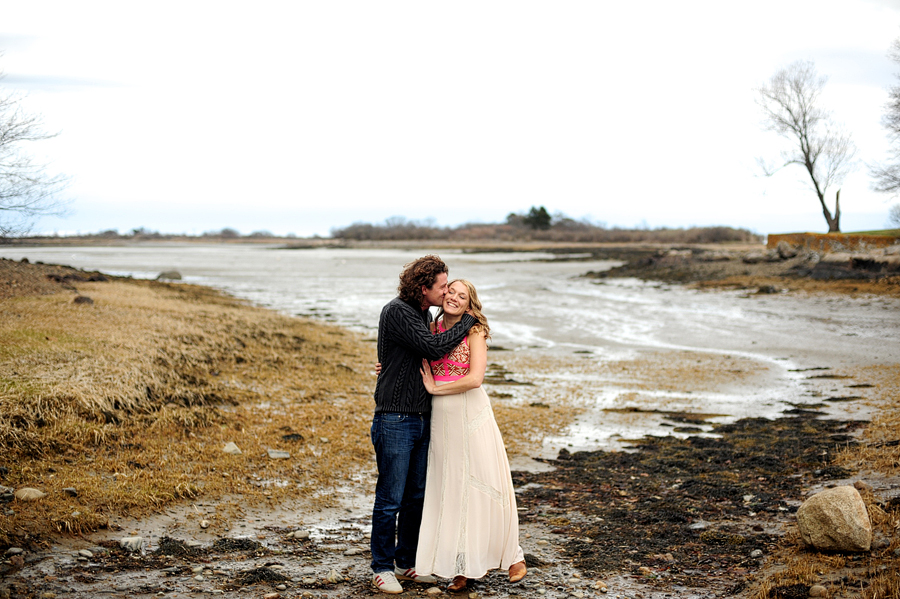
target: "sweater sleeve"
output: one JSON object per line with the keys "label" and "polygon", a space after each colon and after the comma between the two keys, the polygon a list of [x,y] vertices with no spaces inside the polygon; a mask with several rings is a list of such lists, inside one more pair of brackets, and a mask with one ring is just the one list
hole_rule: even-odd
{"label": "sweater sleeve", "polygon": [[430,360],[436,360],[456,347],[463,339],[471,328],[477,321],[473,316],[465,314],[460,321],[448,331],[438,334],[432,334],[423,320],[416,314],[412,308],[398,303],[385,317],[384,325],[395,342]]}

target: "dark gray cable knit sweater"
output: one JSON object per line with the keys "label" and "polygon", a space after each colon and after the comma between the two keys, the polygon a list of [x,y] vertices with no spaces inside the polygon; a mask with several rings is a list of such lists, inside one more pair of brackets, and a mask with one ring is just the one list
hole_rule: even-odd
{"label": "dark gray cable knit sweater", "polygon": [[431,413],[431,396],[425,389],[420,372],[422,358],[435,360],[450,352],[459,344],[477,321],[473,316],[465,314],[459,323],[444,333],[433,334],[428,326],[432,319],[430,311],[395,298],[383,307],[380,318],[377,345],[378,360],[383,366],[377,381],[374,395],[376,404],[375,412]]}

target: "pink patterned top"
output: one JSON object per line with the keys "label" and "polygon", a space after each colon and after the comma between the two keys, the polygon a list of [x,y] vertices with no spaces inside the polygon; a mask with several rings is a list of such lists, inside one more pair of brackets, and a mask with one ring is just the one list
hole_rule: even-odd
{"label": "pink patterned top", "polygon": [[[468,335],[449,354],[445,354],[441,359],[430,362],[433,376],[435,381],[453,381],[461,379],[468,373],[470,358],[470,349],[468,343]],[[442,320],[437,323],[438,332],[445,332]]]}

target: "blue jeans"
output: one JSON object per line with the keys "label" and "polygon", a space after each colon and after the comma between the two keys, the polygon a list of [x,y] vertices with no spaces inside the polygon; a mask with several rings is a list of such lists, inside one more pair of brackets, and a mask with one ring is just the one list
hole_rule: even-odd
{"label": "blue jeans", "polygon": [[395,565],[401,569],[414,568],[424,499],[428,448],[430,437],[430,414],[375,413],[371,429],[371,437],[375,449],[378,472],[372,520],[371,547],[372,558],[371,567],[374,572],[393,571]]}

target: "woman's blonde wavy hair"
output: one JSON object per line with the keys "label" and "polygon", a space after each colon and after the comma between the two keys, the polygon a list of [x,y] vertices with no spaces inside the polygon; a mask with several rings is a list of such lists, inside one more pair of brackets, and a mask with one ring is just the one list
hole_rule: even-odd
{"label": "woman's blonde wavy hair", "polygon": [[[474,286],[470,281],[463,279],[457,279],[449,282],[448,287],[458,282],[464,285],[467,289],[469,300],[469,308],[478,322],[469,330],[472,332],[482,331],[485,335],[485,339],[490,339],[490,329],[487,319],[482,312],[482,305],[478,297],[477,292]],[[443,315],[443,308],[438,310],[437,319]]]}

